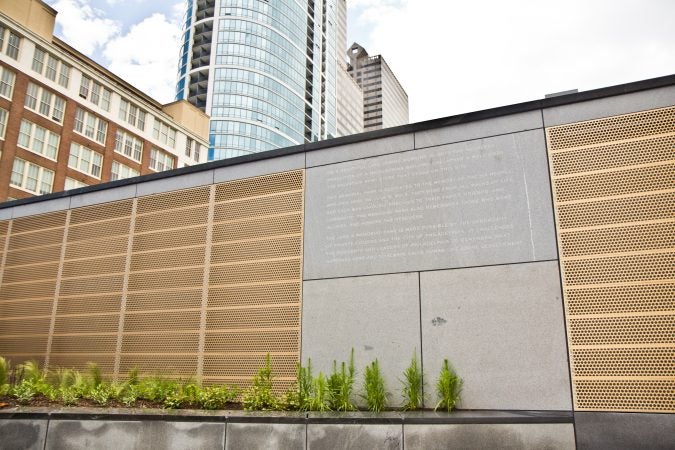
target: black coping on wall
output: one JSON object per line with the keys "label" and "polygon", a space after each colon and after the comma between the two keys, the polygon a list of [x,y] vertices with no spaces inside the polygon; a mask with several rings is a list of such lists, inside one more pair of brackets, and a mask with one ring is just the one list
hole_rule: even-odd
{"label": "black coping on wall", "polygon": [[0,420],[80,420],[202,422],[257,423],[292,424],[367,424],[371,425],[386,424],[515,424],[573,423],[573,411],[510,411],[488,410],[465,410],[448,413],[425,411],[372,413],[366,412],[336,413],[253,411],[218,411],[142,409],[112,408],[107,409],[89,408],[65,408],[61,409],[41,408],[12,408],[0,410]]}
{"label": "black coping on wall", "polygon": [[226,159],[213,161],[197,165],[94,185],[80,188],[0,203],[0,209],[92,192],[180,175],[193,173],[299,153],[306,152],[404,134],[429,130],[536,110],[577,103],[675,85],[675,74],[660,77],[564,95],[498,107],[394,127],[293,146]]}

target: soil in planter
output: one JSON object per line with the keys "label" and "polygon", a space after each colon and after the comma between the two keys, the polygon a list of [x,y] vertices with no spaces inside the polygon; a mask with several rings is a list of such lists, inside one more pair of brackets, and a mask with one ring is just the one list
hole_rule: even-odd
{"label": "soil in planter", "polygon": [[[68,407],[106,408],[125,408],[148,409],[165,409],[162,403],[155,402],[147,400],[137,400],[133,405],[129,406],[117,401],[112,400],[103,406],[89,399],[80,398],[74,405],[69,405]],[[42,395],[37,395],[28,403],[22,404],[12,397],[8,396],[0,396],[0,408],[27,407],[65,407],[59,401],[51,401],[46,397]],[[228,403],[224,409],[227,410],[243,410],[243,406],[239,403]],[[193,405],[187,405],[179,409],[201,409]]]}

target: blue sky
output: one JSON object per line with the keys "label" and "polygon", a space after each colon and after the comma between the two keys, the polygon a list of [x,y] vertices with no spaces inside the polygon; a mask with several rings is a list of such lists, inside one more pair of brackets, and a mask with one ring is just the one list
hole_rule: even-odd
{"label": "blue sky", "polygon": [[[675,0],[568,0],[561,2],[534,0],[484,0],[469,2],[462,0],[348,0],[348,45],[355,41],[363,44],[371,55],[382,54],[409,95],[411,123],[424,120],[542,98],[545,94],[572,89],[586,90],[675,73]],[[186,0],[45,0],[57,10],[57,36],[162,102],[172,101],[174,94],[181,21]]]}

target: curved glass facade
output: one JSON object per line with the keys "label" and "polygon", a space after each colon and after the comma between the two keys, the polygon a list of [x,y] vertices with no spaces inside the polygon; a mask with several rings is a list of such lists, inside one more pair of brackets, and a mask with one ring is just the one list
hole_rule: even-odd
{"label": "curved glass facade", "polygon": [[188,0],[183,41],[179,62],[179,80],[177,86],[177,99],[186,99],[211,115],[209,159],[228,158],[327,138],[335,135],[336,117],[337,13],[333,0]]}

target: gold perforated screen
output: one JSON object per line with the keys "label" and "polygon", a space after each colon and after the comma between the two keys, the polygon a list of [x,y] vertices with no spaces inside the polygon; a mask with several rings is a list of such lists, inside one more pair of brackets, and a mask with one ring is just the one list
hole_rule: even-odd
{"label": "gold perforated screen", "polygon": [[547,134],[564,290],[569,347],[572,366],[575,409],[584,410],[675,412],[675,107],[660,109],[549,128]]}
{"label": "gold perforated screen", "polygon": [[87,362],[96,361],[107,375],[120,379],[133,367],[147,374],[159,373],[175,377],[195,377],[207,383],[221,382],[245,386],[263,363],[266,354],[270,352],[280,390],[293,383],[299,355],[304,183],[304,171],[292,171],[19,219],[0,223],[0,283],[0,354],[18,362],[32,358],[51,367],[85,368]]}

